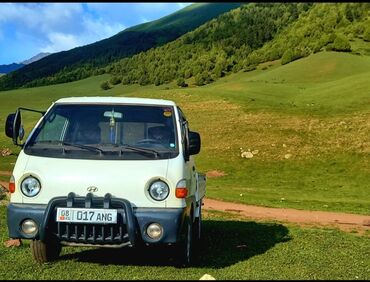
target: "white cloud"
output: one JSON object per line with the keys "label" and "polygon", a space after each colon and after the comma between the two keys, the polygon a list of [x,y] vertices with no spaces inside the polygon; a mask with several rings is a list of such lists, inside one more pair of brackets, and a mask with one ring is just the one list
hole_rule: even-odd
{"label": "white cloud", "polygon": [[84,17],[83,20],[83,25],[85,29],[84,36],[82,37],[90,38],[94,40],[100,40],[100,39],[109,37],[127,28],[123,25],[119,23],[107,23],[100,19],[97,20],[90,17]]}
{"label": "white cloud", "polygon": [[64,4],[53,3],[47,4],[34,4],[7,3],[3,4],[0,4],[0,23],[11,23],[15,25],[19,28],[43,32],[53,31],[57,30],[58,31],[68,29],[72,29],[73,25],[70,24],[73,20],[77,18],[83,11],[81,4],[76,4],[72,3]]}
{"label": "white cloud", "polygon": [[177,5],[181,8],[183,8],[193,3],[177,3]]}
{"label": "white cloud", "polygon": [[48,34],[48,39],[50,43],[50,44],[45,47],[41,48],[42,53],[43,52],[50,52],[52,53],[71,49],[79,45],[78,40],[75,35],[70,34],[66,34],[55,32],[53,32]]}
{"label": "white cloud", "polygon": [[10,50],[7,55],[0,56],[1,61],[7,60],[6,57],[17,57],[22,61],[25,55],[31,52],[35,54],[39,52],[57,52],[92,43],[112,36],[128,27],[160,18],[190,4],[191,3],[0,3],[0,46],[4,46]]}
{"label": "white cloud", "polygon": [[125,23],[126,26],[131,26],[139,24],[145,21],[149,21],[154,20],[174,12],[181,8],[191,4],[192,3],[86,3],[87,10],[97,13],[101,17],[105,19],[109,18],[110,19],[119,22]]}
{"label": "white cloud", "polygon": [[57,52],[88,44],[111,36],[126,28],[123,24],[108,21],[84,12],[82,4],[70,3],[28,4],[10,3],[0,4],[0,31],[7,24],[13,24],[17,32],[17,37],[20,39],[32,34],[33,39],[29,37],[26,39],[39,42],[39,51],[46,52]]}

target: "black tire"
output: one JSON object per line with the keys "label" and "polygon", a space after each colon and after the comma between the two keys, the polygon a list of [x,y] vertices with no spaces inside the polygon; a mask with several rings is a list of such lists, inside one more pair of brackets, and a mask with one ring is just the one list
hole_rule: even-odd
{"label": "black tire", "polygon": [[55,240],[49,240],[45,242],[38,240],[33,240],[30,242],[30,246],[31,250],[34,260],[40,263],[44,263],[47,262],[52,261],[58,258],[61,251],[61,247],[60,243]]}
{"label": "black tire", "polygon": [[179,261],[180,267],[186,267],[191,265],[193,261],[193,241],[194,235],[193,224],[191,219],[190,217],[186,225],[185,236],[184,240],[178,244]]}
{"label": "black tire", "polygon": [[195,218],[194,227],[194,236],[195,242],[199,243],[200,239],[201,239],[202,225],[202,212],[201,214],[202,206],[202,200],[200,200],[199,205],[199,217],[197,217]]}

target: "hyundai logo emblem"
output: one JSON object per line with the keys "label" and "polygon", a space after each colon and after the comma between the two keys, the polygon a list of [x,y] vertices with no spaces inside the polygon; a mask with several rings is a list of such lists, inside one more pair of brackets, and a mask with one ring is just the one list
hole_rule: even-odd
{"label": "hyundai logo emblem", "polygon": [[87,191],[90,192],[94,192],[98,191],[98,188],[93,186],[91,186],[87,188]]}

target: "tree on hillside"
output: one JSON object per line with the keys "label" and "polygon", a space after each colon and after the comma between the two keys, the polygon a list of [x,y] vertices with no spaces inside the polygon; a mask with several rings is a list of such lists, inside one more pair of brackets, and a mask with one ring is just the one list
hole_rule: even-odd
{"label": "tree on hillside", "polygon": [[117,85],[117,84],[121,83],[122,79],[117,76],[113,76],[110,80],[109,82],[113,85]]}
{"label": "tree on hillside", "polygon": [[102,88],[100,89],[107,90],[111,89],[111,88],[108,81],[103,81],[105,82],[102,82],[100,86]]}
{"label": "tree on hillside", "polygon": [[370,39],[370,27],[366,27],[368,28],[364,31],[363,37],[363,40],[368,41],[369,43]]}
{"label": "tree on hillside", "polygon": [[338,51],[347,52],[351,51],[351,47],[350,43],[348,39],[342,35],[338,35],[335,39],[332,46],[333,50]]}
{"label": "tree on hillside", "polygon": [[181,77],[177,79],[177,85],[181,87],[186,87],[189,85],[185,82],[184,78]]}
{"label": "tree on hillside", "polygon": [[284,53],[281,59],[281,64],[283,65],[288,63],[294,60],[294,58],[293,60],[294,55],[293,51],[291,49],[287,49]]}

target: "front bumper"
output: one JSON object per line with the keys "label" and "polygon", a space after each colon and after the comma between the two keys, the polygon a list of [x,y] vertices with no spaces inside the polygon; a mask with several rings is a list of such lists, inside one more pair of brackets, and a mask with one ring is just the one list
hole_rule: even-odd
{"label": "front bumper", "polygon": [[[94,197],[90,193],[83,197],[76,197],[72,192],[66,197],[57,197],[52,199],[47,205],[33,204],[20,204],[10,203],[7,208],[9,237],[13,238],[46,240],[50,236],[56,237],[60,242],[68,244],[75,244],[105,246],[134,246],[139,239],[146,243],[161,243],[166,244],[179,242],[180,234],[185,217],[186,208],[133,208],[130,202],[125,199],[113,198],[107,193],[104,198],[100,197]],[[96,224],[74,223],[66,223],[56,222],[56,207],[76,207],[117,209],[118,214],[117,219],[117,224]],[[160,224],[163,228],[163,235],[158,241],[154,241],[146,235],[146,229],[149,224],[154,222]],[[28,236],[21,231],[21,224],[26,219],[31,219],[35,221],[39,228],[38,232],[32,237]]]}

